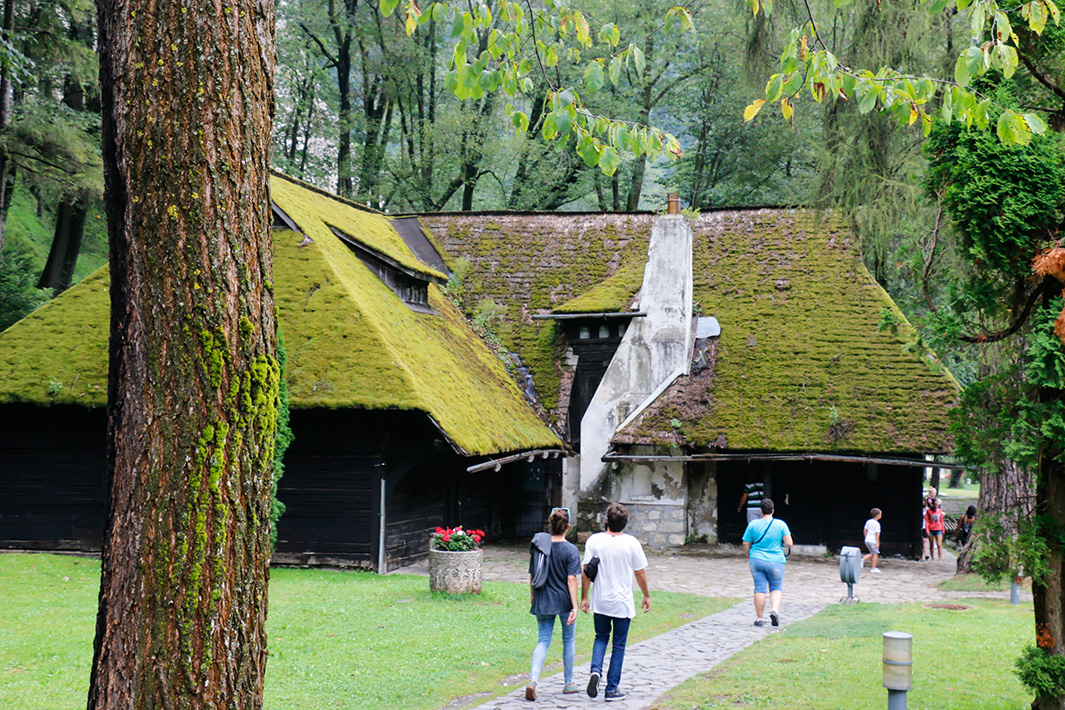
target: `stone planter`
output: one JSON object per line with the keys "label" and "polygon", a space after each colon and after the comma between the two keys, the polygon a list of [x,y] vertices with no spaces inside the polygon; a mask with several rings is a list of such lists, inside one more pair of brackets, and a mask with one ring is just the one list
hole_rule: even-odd
{"label": "stone planter", "polygon": [[453,594],[480,593],[482,585],[482,565],[483,553],[482,549],[458,552],[429,549],[429,578],[431,591],[442,591]]}

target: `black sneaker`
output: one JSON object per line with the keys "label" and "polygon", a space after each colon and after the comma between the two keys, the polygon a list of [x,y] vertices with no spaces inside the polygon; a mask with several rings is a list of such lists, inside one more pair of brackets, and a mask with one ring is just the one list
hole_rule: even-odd
{"label": "black sneaker", "polygon": [[770,610],[770,618],[772,626],[776,627],[779,626],[779,615],[777,610]]}
{"label": "black sneaker", "polygon": [[758,619],[754,622],[754,626],[758,627],[762,627],[765,625],[765,621],[762,619]]}
{"label": "black sneaker", "polygon": [[611,701],[620,700],[625,698],[625,693],[618,691],[611,692],[606,692],[604,695],[604,700],[608,702]]}
{"label": "black sneaker", "polygon": [[589,697],[595,698],[598,694],[598,687],[600,679],[600,673],[592,671],[587,688],[587,693]]}

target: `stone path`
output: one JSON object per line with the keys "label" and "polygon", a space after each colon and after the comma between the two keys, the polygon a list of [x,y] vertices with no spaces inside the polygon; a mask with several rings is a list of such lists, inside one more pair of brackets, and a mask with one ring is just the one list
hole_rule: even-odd
{"label": "stone path", "polygon": [[[652,589],[710,596],[749,599],[752,585],[747,560],[738,546],[719,545],[712,548],[678,548],[648,552],[647,576]],[[895,558],[880,559],[882,574],[870,574],[867,562],[855,592],[862,602],[876,603],[944,602],[960,598],[982,597],[1008,599],[1010,592],[956,592],[940,590],[937,585],[954,576],[957,561],[947,549],[943,561],[919,561]],[[784,603],[819,604],[835,603],[845,596],[848,588],[840,581],[837,557],[791,555],[788,562],[784,586]],[[528,583],[528,544],[509,544],[484,548],[484,580]],[[427,575],[427,561],[397,570],[392,573]],[[1031,603],[1031,592],[1022,592],[1022,602]]]}
{"label": "stone path", "polygon": [[[775,631],[771,626],[753,627],[753,608],[748,600],[715,614],[630,646],[626,649],[621,689],[627,695],[623,700],[610,702],[609,708],[621,710],[635,710],[649,707],[656,698],[692,676],[705,672],[737,652]],[[537,687],[539,698],[533,703],[524,699],[525,686],[479,706],[474,710],[530,710],[537,708],[556,710],[592,707],[602,703],[605,679],[601,682],[599,696],[592,700],[584,691],[590,672],[589,663],[575,667],[575,679],[582,689],[579,694],[563,695],[563,674],[542,678]],[[782,629],[794,621],[810,617],[825,605],[807,604],[784,605],[782,609]],[[608,653],[603,672],[610,666]],[[552,644],[553,651],[560,640]]]}
{"label": "stone path", "polygon": [[[760,629],[752,625],[751,579],[747,561],[740,548],[724,545],[701,549],[681,548],[648,552],[647,576],[652,591],[671,591],[719,597],[735,597],[744,601],[726,610],[629,647],[626,654],[621,690],[627,694],[625,700],[611,703],[612,709],[633,710],[651,707],[655,699],[687,678],[706,671],[772,631],[771,626]],[[943,561],[919,561],[891,558],[881,560],[882,574],[872,575],[866,565],[854,593],[864,603],[942,602],[965,597],[1009,598],[1009,592],[954,592],[939,590],[937,584],[954,576],[955,558],[946,550]],[[805,557],[794,555],[788,560],[782,609],[784,625],[807,617],[846,596],[846,585],[840,581],[838,562],[835,557]],[[524,700],[524,678],[506,679],[520,685],[519,689],[478,706],[473,710],[515,710],[584,708],[603,701],[601,686],[599,698],[589,699],[585,693],[562,695],[563,677],[559,674],[542,678],[538,687],[540,699],[534,703]],[[500,581],[527,583],[528,548],[524,543],[484,548],[484,582]],[[583,690],[590,669],[586,663],[575,669],[575,678]],[[427,563],[394,571],[409,574],[427,574]],[[555,639],[548,659],[558,661],[560,639]],[[1031,603],[1031,592],[1022,592],[1022,602]],[[466,707],[471,698],[448,707]]]}

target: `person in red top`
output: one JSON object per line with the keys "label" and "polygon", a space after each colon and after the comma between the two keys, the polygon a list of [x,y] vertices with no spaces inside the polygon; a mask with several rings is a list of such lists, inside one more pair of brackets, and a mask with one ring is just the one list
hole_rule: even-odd
{"label": "person in red top", "polygon": [[932,553],[940,562],[942,559],[942,547],[945,527],[944,520],[944,514],[940,505],[940,501],[935,498],[930,498],[924,512],[925,525],[932,549]]}

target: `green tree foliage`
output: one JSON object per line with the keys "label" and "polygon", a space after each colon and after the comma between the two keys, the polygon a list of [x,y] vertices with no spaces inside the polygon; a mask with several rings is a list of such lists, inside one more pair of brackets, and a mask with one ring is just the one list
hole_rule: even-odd
{"label": "green tree foliage", "polygon": [[5,241],[4,252],[0,261],[0,330],[5,329],[19,320],[47,300],[47,293],[35,288],[36,278],[35,261],[31,247],[21,235],[14,235]]}
{"label": "green tree foliage", "polygon": [[277,523],[287,507],[277,496],[277,488],[284,471],[284,456],[295,437],[290,425],[290,410],[286,376],[288,364],[288,358],[282,331],[277,330],[277,358],[280,369],[278,388],[278,405],[273,457],[273,476],[270,500],[270,532],[271,550],[276,546],[277,536]]}
{"label": "green tree foliage", "polygon": [[[512,15],[474,6],[471,17],[431,4],[418,18],[417,31],[407,37],[406,11],[384,17],[373,4],[354,5],[324,0],[286,0],[279,4],[278,116],[274,165],[287,172],[335,189],[345,154],[351,165],[353,197],[395,210],[600,208],[617,210],[658,205],[664,189],[677,189],[704,205],[797,203],[808,194],[813,123],[808,122],[798,148],[790,128],[769,123],[747,131],[735,120],[749,87],[741,78],[744,21],[732,8],[716,6],[693,10],[695,22],[718,28],[716,33],[694,34],[668,3],[646,0],[637,7],[595,0],[581,4],[581,17],[598,29],[590,47],[575,39],[572,13],[565,32],[548,23],[510,59],[504,37],[519,24]],[[343,120],[336,37],[329,21],[341,13],[346,34],[365,39],[366,55],[351,50],[349,120]],[[671,128],[692,157],[682,164],[651,156],[645,149],[669,142],[635,128],[648,122]],[[375,135],[385,149],[377,170],[358,173],[366,152],[367,105],[386,108]],[[597,140],[577,141],[572,128],[588,117],[611,116],[614,135],[623,137],[629,147]],[[501,65],[526,67],[515,96],[506,96]],[[466,85],[475,58],[488,53],[484,85]],[[610,44],[623,29],[634,45]],[[340,150],[344,135],[351,139],[348,151]],[[532,45],[541,49],[542,72]],[[611,134],[605,118],[598,125]]]}
{"label": "green tree foliage", "polygon": [[[1032,517],[1009,510],[989,521],[974,563],[983,573],[996,577],[1022,566],[1033,578],[1039,651],[1060,658],[1065,652],[1061,597],[1054,592],[1065,573],[1062,503],[1065,494],[1065,406],[1061,403],[1065,377],[1065,350],[1054,323],[1064,304],[1054,297],[1062,288],[1061,276],[1050,269],[1041,277],[1032,277],[1033,260],[1046,248],[1056,246],[1065,208],[1065,153],[1061,134],[1034,137],[1022,145],[1008,142],[989,128],[949,126],[933,128],[928,145],[929,163],[927,190],[936,193],[953,220],[967,268],[957,275],[948,307],[937,310],[933,322],[942,335],[986,348],[988,343],[1003,343],[996,367],[970,386],[955,419],[960,452],[971,464],[994,470],[1004,461],[1036,474],[1036,500]],[[1034,681],[1032,656],[1019,662],[1021,677],[1037,695],[1037,708],[1065,708],[1065,695]],[[1031,98],[1031,93],[1003,75],[980,84],[986,93],[994,93],[999,103],[1010,104]],[[1005,113],[1014,110],[1009,107],[988,109]]]}
{"label": "green tree foliage", "polygon": [[[1021,40],[1013,24],[1025,35],[1038,37],[1051,21],[1057,26],[1061,15],[1054,0],[1035,0],[1013,7],[1003,7],[995,0],[935,0],[927,4],[932,15],[955,9],[968,20],[969,34],[974,43],[958,53],[952,80],[922,74],[888,56],[878,56],[879,69],[862,68],[854,57],[840,56],[811,13],[806,24],[787,35],[776,73],[771,75],[765,90],[765,99],[757,99],[745,110],[745,120],[751,120],[765,104],[779,102],[784,117],[789,119],[796,103],[805,97],[819,103],[841,100],[856,102],[862,115],[878,109],[906,125],[918,124],[927,136],[934,120],[929,108],[938,103],[938,115],[946,122],[956,121],[985,130],[993,125],[1000,140],[1010,145],[1024,145],[1047,128],[1046,120],[1037,112],[995,102],[992,97],[980,91],[972,82],[993,71],[1009,80],[1022,64],[1020,51],[1031,50]],[[757,16],[760,0],[747,0]],[[1026,57],[1025,66],[1032,72],[1031,55]],[[845,0],[836,4],[847,6],[854,0]],[[773,8],[771,2],[764,5],[767,13]]]}
{"label": "green tree foliage", "polygon": [[[930,164],[925,185],[930,194],[941,194],[944,207],[955,222],[962,249],[971,267],[956,291],[951,310],[942,312],[941,325],[958,337],[990,330],[1009,329],[1008,317],[1022,315],[1033,297],[1030,282],[1032,258],[1055,239],[1065,208],[1065,142],[1059,133],[1035,137],[1028,146],[1006,146],[988,131],[945,124],[934,129],[926,145]],[[971,314],[979,323],[963,320]]]}
{"label": "green tree foliage", "polygon": [[13,47],[33,71],[15,75],[17,90],[13,122],[3,134],[0,146],[12,159],[22,179],[35,186],[46,186],[64,191],[86,190],[97,196],[102,193],[96,59],[94,43],[95,4],[89,0],[41,0],[16,3],[16,22]]}

